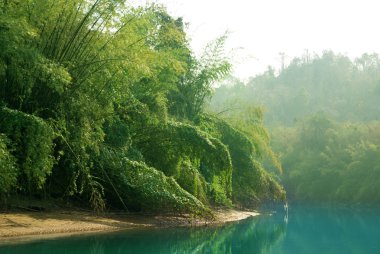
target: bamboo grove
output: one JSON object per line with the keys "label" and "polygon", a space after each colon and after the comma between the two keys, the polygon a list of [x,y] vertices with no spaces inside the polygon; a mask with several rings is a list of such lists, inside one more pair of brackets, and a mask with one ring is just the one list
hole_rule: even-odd
{"label": "bamboo grove", "polygon": [[25,196],[40,199],[76,200],[96,210],[123,209],[130,211],[183,212],[208,215],[212,206],[256,206],[263,202],[283,199],[285,194],[275,177],[263,168],[262,161],[271,150],[262,121],[257,122],[246,132],[235,124],[204,111],[205,102],[211,97],[213,83],[228,75],[232,67],[223,53],[224,35],[208,44],[202,57],[196,58],[190,50],[184,22],[167,14],[164,7],[156,5],[134,7],[121,0],[0,0],[0,200],[3,205],[14,196]]}

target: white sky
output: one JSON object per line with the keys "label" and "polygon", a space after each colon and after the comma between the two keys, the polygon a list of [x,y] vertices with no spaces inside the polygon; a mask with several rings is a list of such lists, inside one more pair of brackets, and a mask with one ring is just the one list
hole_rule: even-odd
{"label": "white sky", "polygon": [[234,51],[235,75],[243,79],[265,71],[268,65],[279,67],[280,63],[279,53],[284,52],[288,57],[288,61],[293,57],[301,55],[306,49],[311,53],[320,53],[324,50],[330,49],[338,53],[346,54],[353,58],[365,53],[380,52],[380,0],[370,0],[154,0],[165,5],[171,15],[178,17],[182,16],[185,22],[189,22],[188,34],[192,40],[191,44],[194,51],[199,54],[204,46],[210,41],[221,35],[228,30],[230,34],[226,46],[228,51]]}

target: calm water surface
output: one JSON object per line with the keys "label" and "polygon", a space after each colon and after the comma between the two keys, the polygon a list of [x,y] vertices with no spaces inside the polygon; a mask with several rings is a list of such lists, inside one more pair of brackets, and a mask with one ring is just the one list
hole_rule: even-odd
{"label": "calm water surface", "polygon": [[10,245],[0,245],[0,254],[23,253],[33,254],[38,253],[68,254],[75,253],[85,254],[148,253],[254,253],[258,254],[265,253],[288,254],[307,253],[332,253],[336,254],[361,253],[380,253],[380,209],[363,209],[307,207],[300,207],[290,206],[287,220],[283,211],[279,211],[272,215],[264,215],[239,222],[217,227],[183,228],[149,229],[57,239],[58,240],[42,240],[24,244]]}

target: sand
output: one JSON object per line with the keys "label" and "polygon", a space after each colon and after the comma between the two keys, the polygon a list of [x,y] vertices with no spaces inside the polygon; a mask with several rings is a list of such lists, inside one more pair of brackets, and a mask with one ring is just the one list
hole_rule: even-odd
{"label": "sand", "polygon": [[258,215],[257,212],[240,211],[236,210],[217,210],[215,213],[215,220],[211,221],[196,219],[186,216],[182,216],[127,214],[117,214],[115,213],[103,215],[99,215],[89,212],[74,211],[46,212],[4,213],[0,213],[0,243],[14,242],[27,240],[65,236],[75,234],[112,231],[146,227],[190,226],[198,226],[223,223],[241,220],[249,217]]}

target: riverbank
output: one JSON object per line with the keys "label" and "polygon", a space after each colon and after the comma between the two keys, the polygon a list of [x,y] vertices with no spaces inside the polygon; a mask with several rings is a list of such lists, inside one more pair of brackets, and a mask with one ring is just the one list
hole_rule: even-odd
{"label": "riverbank", "polygon": [[122,230],[137,228],[152,227],[189,226],[199,226],[217,224],[241,220],[252,216],[256,216],[260,213],[253,211],[223,210],[216,210],[214,220],[197,219],[184,215],[179,216],[157,215],[125,214],[115,213],[111,213],[103,215],[97,215],[90,212],[74,211],[34,212],[12,213],[0,213],[0,243],[30,240],[38,238],[47,238],[95,232],[102,232]]}

